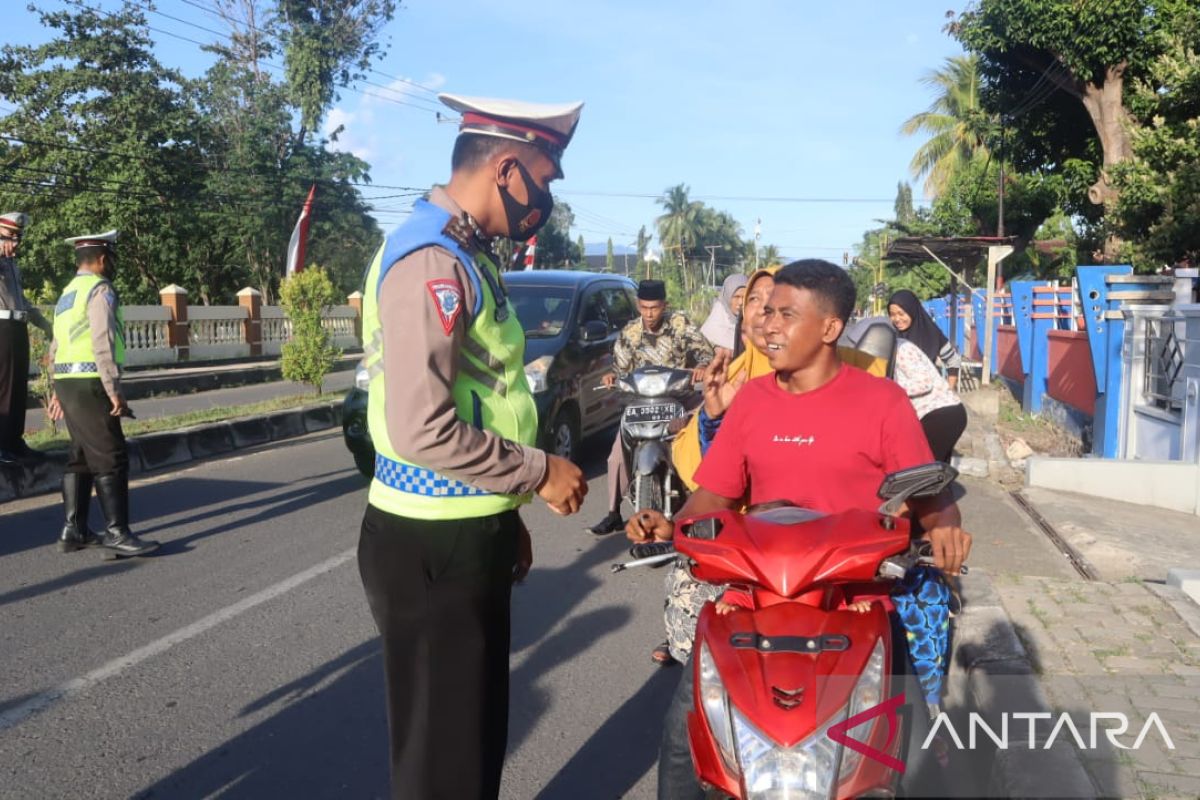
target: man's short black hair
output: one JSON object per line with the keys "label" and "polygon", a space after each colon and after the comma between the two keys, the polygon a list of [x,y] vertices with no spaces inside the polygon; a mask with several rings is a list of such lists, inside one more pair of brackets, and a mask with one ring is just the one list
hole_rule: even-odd
{"label": "man's short black hair", "polygon": [[106,247],[102,245],[97,245],[93,246],[81,247],[75,249],[76,266],[81,266],[95,262],[105,255],[109,255],[111,262],[112,258],[112,252]]}
{"label": "man's short black hair", "polygon": [[477,170],[501,150],[507,149],[526,156],[539,152],[529,144],[494,136],[469,134],[457,136],[452,154],[451,165],[452,172]]}
{"label": "man's short black hair", "polygon": [[774,277],[775,283],[791,286],[798,289],[806,289],[819,297],[836,316],[846,324],[854,308],[856,300],[856,288],[848,273],[842,268],[832,263],[819,259],[803,259],[784,266]]}

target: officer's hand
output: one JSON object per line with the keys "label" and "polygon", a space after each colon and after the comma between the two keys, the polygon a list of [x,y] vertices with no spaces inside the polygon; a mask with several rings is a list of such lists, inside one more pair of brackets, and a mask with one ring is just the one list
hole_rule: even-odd
{"label": "officer's hand", "polygon": [[529,572],[533,564],[532,543],[530,533],[523,520],[518,517],[518,529],[517,556],[513,572],[513,583],[522,583]]}
{"label": "officer's hand", "polygon": [[129,412],[129,408],[122,394],[118,392],[116,395],[108,395],[112,405],[110,412],[110,416],[119,417],[124,415]]}
{"label": "officer's hand", "polygon": [[923,537],[931,543],[936,566],[948,576],[953,577],[958,575],[969,554],[971,548],[972,536],[957,526],[941,526],[931,530]]}
{"label": "officer's hand", "polygon": [[642,543],[650,540],[667,541],[672,540],[674,531],[672,523],[659,511],[653,510],[644,510],[633,515],[627,523],[625,529],[627,538],[636,543]]}
{"label": "officer's hand", "polygon": [[64,416],[62,408],[56,394],[53,394],[48,402],[46,412],[48,417],[55,422],[62,420]]}
{"label": "officer's hand", "polygon": [[558,514],[566,516],[577,512],[581,506],[588,489],[586,481],[580,468],[567,459],[547,453],[547,469],[545,478],[537,490],[538,495]]}
{"label": "officer's hand", "polygon": [[610,389],[614,387],[616,380],[616,374],[611,372],[604,375],[601,380],[604,387]]}

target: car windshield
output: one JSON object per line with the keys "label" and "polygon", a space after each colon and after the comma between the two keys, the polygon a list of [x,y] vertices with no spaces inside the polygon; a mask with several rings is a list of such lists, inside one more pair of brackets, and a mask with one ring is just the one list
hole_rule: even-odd
{"label": "car windshield", "polygon": [[567,323],[573,292],[571,288],[543,286],[510,286],[508,288],[510,301],[521,323],[527,338],[553,338],[560,334]]}

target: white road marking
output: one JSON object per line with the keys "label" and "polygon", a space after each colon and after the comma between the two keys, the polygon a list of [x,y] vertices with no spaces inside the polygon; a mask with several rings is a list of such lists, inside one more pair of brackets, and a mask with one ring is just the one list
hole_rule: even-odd
{"label": "white road marking", "polygon": [[84,675],[62,683],[0,714],[0,732],[10,729],[32,716],[49,708],[61,700],[77,694],[101,682],[116,676],[146,660],[163,653],[175,646],[199,635],[346,563],[355,557],[357,547],[352,547],[330,558],[205,617],[111,661]]}

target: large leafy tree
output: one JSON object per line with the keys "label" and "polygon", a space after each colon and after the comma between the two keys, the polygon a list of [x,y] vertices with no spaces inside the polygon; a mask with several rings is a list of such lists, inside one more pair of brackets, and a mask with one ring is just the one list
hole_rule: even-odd
{"label": "large leafy tree", "polygon": [[[0,52],[0,94],[19,107],[0,121],[0,205],[22,208],[33,216],[22,259],[31,286],[46,281],[61,286],[70,274],[71,255],[62,238],[116,228],[123,231],[117,285],[127,300],[150,300],[167,283],[197,278],[200,263],[181,256],[185,242],[203,227],[206,204],[197,198],[204,177],[197,140],[199,129],[186,80],[154,58],[144,16],[138,7],[129,3],[118,12],[105,13],[82,6],[75,9],[37,12],[43,25],[55,32],[50,42],[36,46],[6,45]],[[239,201],[229,197],[226,208],[239,208]]]}
{"label": "large leafy tree", "polygon": [[1151,79],[1136,82],[1129,102],[1134,123],[1131,134],[1134,157],[1115,170],[1115,182],[1122,192],[1116,209],[1121,231],[1137,243],[1132,255],[1139,266],[1153,268],[1166,264],[1187,263],[1200,264],[1200,26],[1190,32],[1180,31],[1170,50],[1155,63]]}
{"label": "large leafy tree", "polygon": [[[984,108],[1002,115],[1012,139],[1011,153],[1018,167],[1026,171],[1049,170],[1080,173],[1079,162],[1090,165],[1093,180],[1086,190],[1087,201],[1105,210],[1112,209],[1119,197],[1119,188],[1113,181],[1114,169],[1134,155],[1126,88],[1130,82],[1147,79],[1156,60],[1168,49],[1171,31],[1192,26],[1200,10],[1194,0],[1110,0],[1080,3],[1075,0],[980,0],[949,26],[951,31],[969,51],[977,54],[984,79]],[[1114,258],[1122,243],[1113,235],[1105,243],[1105,255]]]}
{"label": "large leafy tree", "polygon": [[930,197],[944,192],[955,174],[977,160],[988,158],[987,141],[994,125],[990,116],[983,109],[981,104],[979,62],[975,56],[955,56],[947,59],[941,68],[930,71],[920,79],[922,84],[936,92],[930,108],[909,118],[901,127],[901,132],[909,136],[923,134],[929,138],[919,147],[910,164],[910,170],[914,179],[925,178],[924,191]]}
{"label": "large leafy tree", "polygon": [[379,38],[382,28],[392,17],[396,8],[395,0],[277,0],[277,19],[286,66],[287,85],[292,102],[299,110],[301,118],[300,138],[308,131],[317,129],[324,114],[338,96],[337,91],[364,77],[372,62],[387,50]]}

